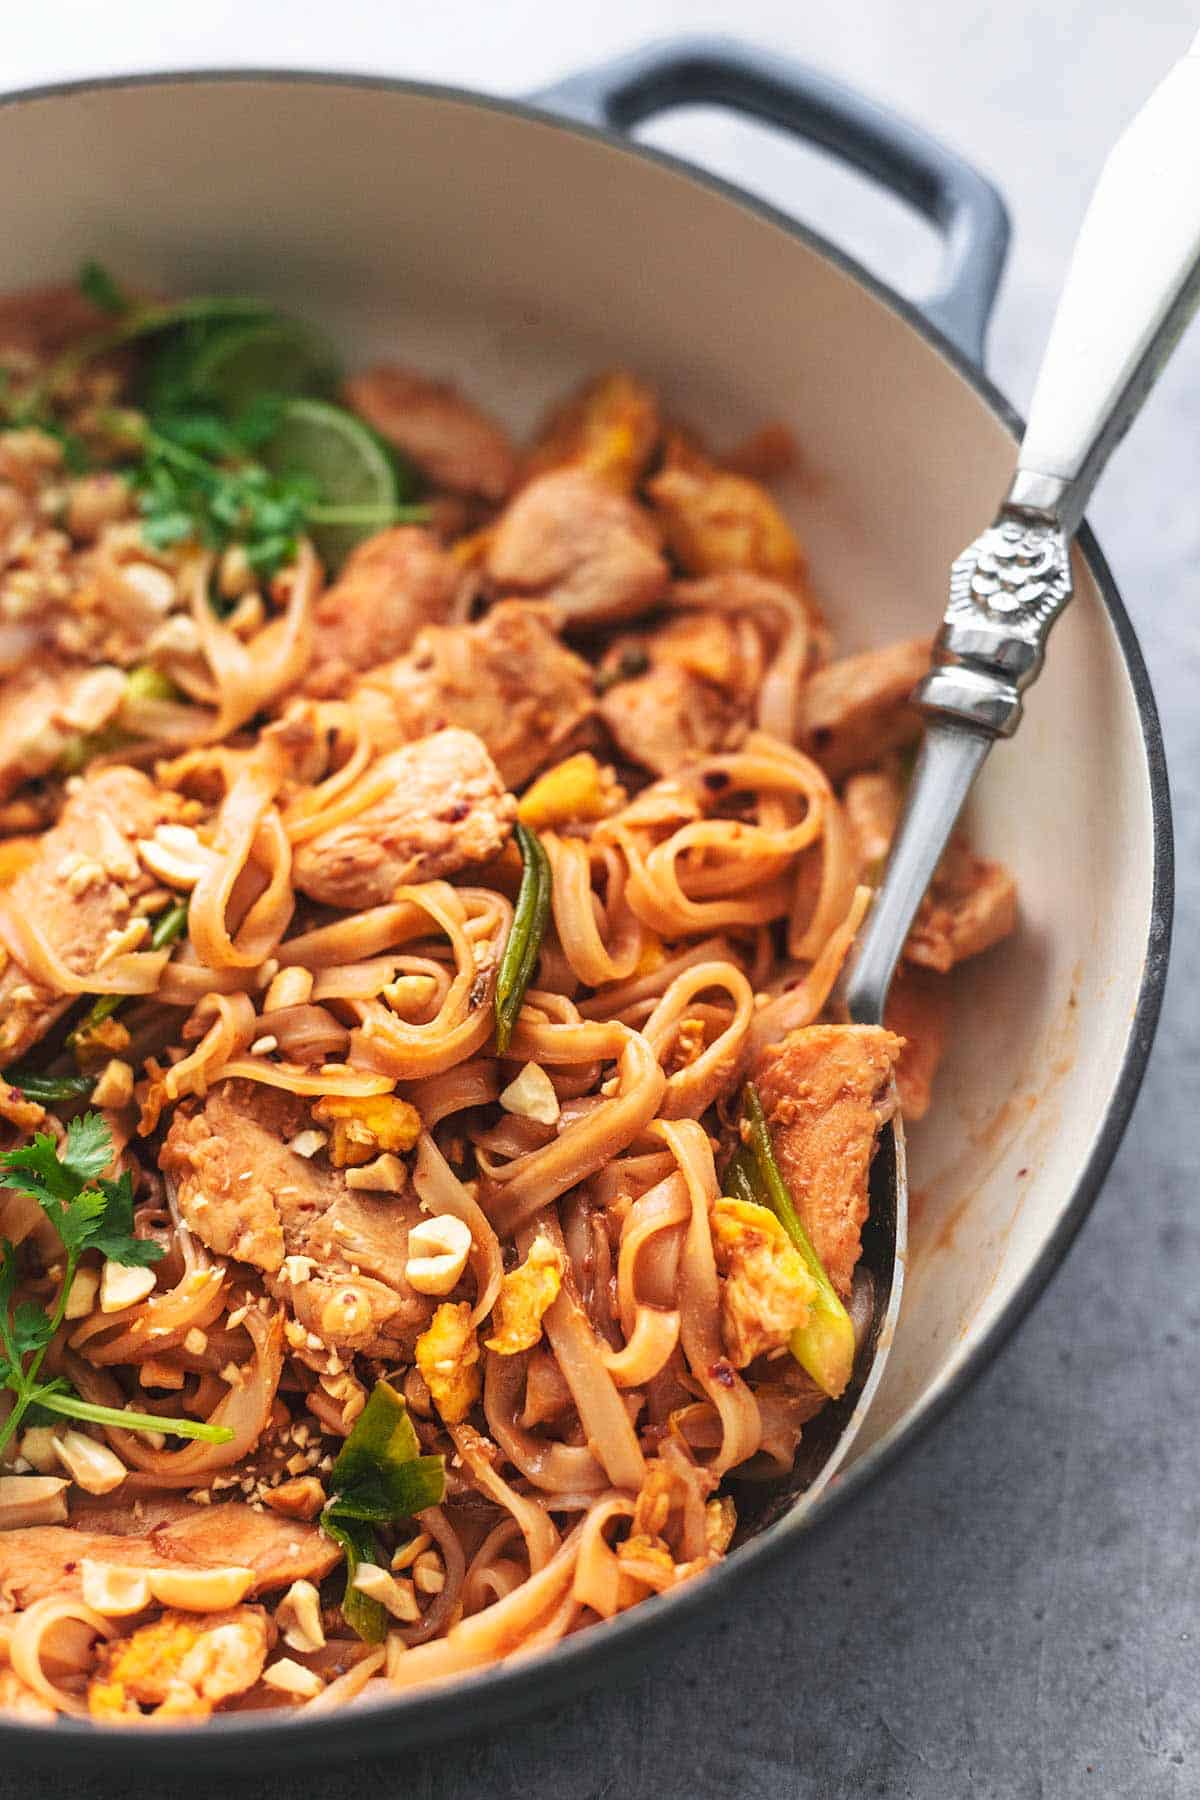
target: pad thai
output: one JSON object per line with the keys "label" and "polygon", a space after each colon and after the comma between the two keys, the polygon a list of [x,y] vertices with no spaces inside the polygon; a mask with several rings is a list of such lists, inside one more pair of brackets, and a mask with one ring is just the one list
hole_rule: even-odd
{"label": "pad thai", "polygon": [[705,442],[635,373],[600,373],[557,406],[524,445],[447,380],[394,363],[349,373],[319,330],[257,299],[145,297],[93,263],[75,284],[0,301],[0,1712],[30,1721],[187,1722],[258,1709],[321,1710],[442,1680],[545,1647],[703,1574],[792,1470],[806,1424],[849,1388],[871,1298],[857,1273],[876,1135],[894,1107],[923,1116],[944,1044],[953,968],[1013,929],[1016,896],[1008,873],[957,839],[920,910],[882,1028],[845,1024],[834,988],[888,853],[919,725],[906,700],[928,657],[924,640],[838,657],[796,532],[770,489],[797,456],[789,431],[772,423],[736,447]]}

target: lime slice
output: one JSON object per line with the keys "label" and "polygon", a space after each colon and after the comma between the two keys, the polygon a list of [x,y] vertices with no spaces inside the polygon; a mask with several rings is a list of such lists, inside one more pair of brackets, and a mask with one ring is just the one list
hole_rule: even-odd
{"label": "lime slice", "polygon": [[316,512],[353,510],[358,516],[351,522],[324,523],[314,520],[311,536],[328,568],[336,570],[354,545],[386,526],[394,518],[399,496],[397,478],[391,458],[372,432],[359,419],[338,406],[319,400],[298,397],[285,403],[276,433],[257,453],[263,464],[278,476],[307,475],[316,482],[322,501]]}
{"label": "lime slice", "polygon": [[341,374],[335,348],[314,328],[290,318],[276,317],[224,325],[203,340],[192,360],[189,378],[195,394],[214,401],[228,416],[235,417],[257,396],[267,392],[286,396],[329,392],[336,387]]}
{"label": "lime slice", "polygon": [[96,358],[144,338],[175,331],[179,327],[202,331],[215,322],[270,317],[272,311],[268,303],[251,298],[234,296],[202,296],[173,302],[151,302],[135,306],[114,323],[86,336],[68,347],[49,368],[44,381],[47,391],[53,393],[62,381]]}

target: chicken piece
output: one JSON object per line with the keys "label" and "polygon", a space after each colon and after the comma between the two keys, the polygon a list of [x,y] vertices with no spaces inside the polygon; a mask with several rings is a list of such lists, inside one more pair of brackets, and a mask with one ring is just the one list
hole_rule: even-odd
{"label": "chicken piece", "polygon": [[38,360],[56,355],[78,339],[112,321],[83,294],[77,282],[19,289],[0,298],[0,353],[13,352]]}
{"label": "chicken piece", "polygon": [[841,797],[843,810],[863,880],[873,883],[878,881],[898,823],[903,802],[903,788],[897,775],[891,769],[875,769],[856,774],[847,779]]}
{"label": "chicken piece", "polygon": [[769,577],[793,587],[805,578],[804,553],[788,521],[764,486],[746,476],[717,468],[698,455],[690,454],[683,458],[675,457],[646,484],[647,495],[661,524],[668,549],[685,572],[698,577],[735,569]]}
{"label": "chicken piece", "polygon": [[[1016,891],[1012,876],[1002,865],[974,856],[963,834],[956,834],[940,862],[904,949],[905,960],[944,973],[957,963],[988,948],[1015,929]],[[884,768],[855,775],[846,781],[841,799],[860,865],[861,879],[874,884],[879,880],[899,818],[904,796],[902,784],[895,770]],[[905,1106],[907,1116],[919,1116]]]}
{"label": "chicken piece", "polygon": [[921,730],[920,718],[908,704],[912,689],[929,667],[929,645],[926,639],[913,639],[838,660],[813,674],[801,690],[799,745],[836,781],[851,772],[877,763],[885,752],[914,742]]}
{"label": "chicken piece", "polygon": [[[761,661],[748,668],[733,621],[723,613],[696,611],[669,620],[655,632],[616,639],[606,656],[601,674],[613,678],[599,704],[599,712],[623,756],[665,776],[689,759],[724,747],[749,718],[761,672]],[[622,671],[640,667],[642,671],[622,680]]]}
{"label": "chicken piece", "polygon": [[348,911],[388,903],[399,886],[438,879],[491,859],[507,841],[517,809],[483,743],[472,732],[449,728],[387,753],[372,766],[365,779],[371,784],[386,783],[384,794],[353,817],[297,845],[293,865],[294,886],[308,897]]}
{"label": "chicken piece", "polygon": [[432,533],[420,527],[398,525],[360,543],[346,561],[337,580],[318,599],[315,606],[313,650],[301,690],[316,698],[341,696],[358,675],[406,652],[423,626],[440,623],[451,613],[467,579],[460,563],[447,553]]}
{"label": "chicken piece", "polygon": [[662,434],[657,402],[653,392],[629,372],[617,369],[594,377],[547,415],[540,426],[521,473],[525,481],[551,470],[568,466],[587,470],[629,493],[645,472]]}
{"label": "chicken piece", "polygon": [[893,980],[885,1011],[885,1025],[905,1041],[895,1072],[899,1104],[906,1122],[913,1123],[924,1117],[931,1103],[933,1081],[943,1053],[949,1020],[950,996],[947,984],[938,974],[902,963]]}
{"label": "chicken piece", "polygon": [[519,601],[501,602],[476,624],[428,628],[420,633],[409,654],[365,676],[352,690],[349,703],[366,722],[378,747],[385,750],[451,724],[475,733],[486,746],[507,786],[521,788],[542,766],[561,755],[589,719],[595,705],[591,668],[559,640],[538,608]]}
{"label": "chicken piece", "polygon": [[542,1347],[535,1347],[526,1360],[524,1401],[519,1422],[525,1430],[532,1430],[549,1421],[561,1419],[574,1405],[573,1395],[553,1355]]}
{"label": "chicken piece", "polygon": [[653,520],[643,507],[599,476],[582,469],[567,468],[536,477],[511,502],[494,527],[486,549],[486,571],[501,591],[542,598],[559,608],[566,627],[587,627],[623,620],[648,611],[664,597],[670,576]]}
{"label": "chicken piece", "polygon": [[905,946],[905,956],[911,961],[942,972],[994,945],[1014,930],[1016,922],[1016,887],[1012,875],[999,863],[979,858],[960,840],[954,840],[943,857]]}
{"label": "chicken piece", "polygon": [[516,471],[516,457],[508,436],[499,425],[464,398],[454,386],[392,365],[378,365],[349,380],[345,386],[345,403],[413,463],[433,487],[497,502],[505,498],[512,486]]}
{"label": "chicken piece", "polygon": [[[251,1595],[290,1585],[297,1578],[320,1581],[340,1560],[340,1551],[315,1526],[261,1512],[240,1501],[204,1506],[184,1502],[181,1513],[158,1525],[147,1515],[132,1529],[121,1509],[79,1509],[71,1526],[36,1526],[0,1532],[0,1612],[23,1610],[49,1595],[76,1596],[81,1593],[81,1563],[84,1558],[117,1566],[217,1568],[250,1568],[256,1573]],[[142,1504],[146,1512],[157,1503],[152,1495]]]}
{"label": "chicken piece", "polygon": [[767,1207],[732,1198],[720,1198],[711,1209],[711,1226],[718,1271],[724,1276],[721,1295],[722,1339],[733,1367],[743,1369],[758,1356],[787,1345],[793,1331],[807,1324],[817,1285],[778,1219]]}
{"label": "chicken piece", "polygon": [[904,1043],[893,1032],[874,1026],[816,1025],[794,1030],[780,1044],[766,1048],[759,1059],[756,1078],[780,1170],[790,1190],[798,1214],[835,1289],[846,1298],[861,1249],[861,1229],[868,1213],[868,1176],[888,1086]]}
{"label": "chicken piece", "polygon": [[160,1717],[206,1718],[220,1702],[249,1689],[260,1677],[274,1633],[262,1608],[242,1606],[203,1616],[169,1610],[131,1635],[103,1645],[97,1655],[96,1672],[88,1688],[89,1711],[94,1718],[118,1720],[138,1716],[140,1706],[153,1707]]}
{"label": "chicken piece", "polygon": [[[136,844],[176,814],[179,802],[175,796],[158,792],[144,773],[116,764],[84,778],[66,802],[58,823],[39,840],[37,857],[4,888],[4,902],[14,915],[34,921],[50,946],[74,972],[82,974],[96,968],[97,961],[130,924],[132,904],[156,884],[138,862]],[[74,996],[58,994],[35,983],[15,959],[0,967],[0,1063],[21,1058],[73,1002]],[[97,991],[103,991],[102,970],[97,977]]]}
{"label": "chicken piece", "polygon": [[119,710],[126,690],[126,677],[117,668],[68,663],[52,657],[43,656],[8,675],[0,685],[0,800],[8,800],[21,785],[67,765],[83,734],[101,730]]}
{"label": "chicken piece", "polygon": [[657,774],[667,774],[684,762],[726,746],[742,717],[741,711],[723,692],[670,662],[662,662],[641,677],[615,685],[601,700],[600,713],[621,755]]}
{"label": "chicken piece", "polygon": [[531,1349],[542,1338],[542,1318],[560,1293],[564,1263],[562,1252],[544,1235],[535,1238],[523,1263],[505,1275],[492,1316],[492,1335],[484,1341],[488,1349],[503,1355],[511,1355]]}
{"label": "chicken piece", "polygon": [[[763,660],[754,646],[746,647],[734,616],[723,611],[689,606],[645,632],[626,634],[614,641],[601,667],[621,669],[641,653],[651,664],[668,663],[729,693],[756,686]],[[697,593],[713,582],[677,584],[677,591]],[[755,581],[755,588],[769,585]]]}
{"label": "chicken piece", "polygon": [[404,1279],[409,1231],[420,1216],[416,1199],[407,1194],[382,1196],[348,1186],[344,1172],[330,1166],[324,1155],[305,1158],[287,1147],[312,1121],[306,1104],[296,1096],[256,1083],[234,1081],[218,1084],[194,1113],[176,1112],[159,1157],[162,1170],[176,1178],[179,1210],[191,1230],[215,1253],[234,1257],[263,1270],[268,1290],[289,1309],[302,1335],[310,1331],[325,1347],[392,1357],[427,1323],[432,1305]]}
{"label": "chicken piece", "polygon": [[449,1424],[462,1423],[481,1392],[479,1343],[470,1321],[471,1308],[468,1303],[443,1302],[437,1309],[428,1328],[417,1340],[415,1352],[416,1365],[443,1420]]}

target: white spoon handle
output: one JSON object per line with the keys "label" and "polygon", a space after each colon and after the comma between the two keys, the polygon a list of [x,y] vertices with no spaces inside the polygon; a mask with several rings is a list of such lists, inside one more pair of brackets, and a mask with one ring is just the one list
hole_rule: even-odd
{"label": "white spoon handle", "polygon": [[1070,537],[1108,456],[1134,418],[1200,298],[1200,36],[1187,55],[1174,66],[1124,132],[1106,160],[1077,241],[1035,387],[1011,500],[1050,513]]}

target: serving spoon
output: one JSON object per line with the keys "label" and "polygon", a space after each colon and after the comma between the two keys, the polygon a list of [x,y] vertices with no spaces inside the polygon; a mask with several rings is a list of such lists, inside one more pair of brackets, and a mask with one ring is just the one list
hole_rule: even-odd
{"label": "serving spoon", "polygon": [[[926,724],[904,808],[877,895],[840,987],[840,997],[853,1023],[882,1025],[887,995],[905,940],[977,774],[996,740],[1014,735],[1022,715],[1022,694],[1040,672],[1050,631],[1072,596],[1070,548],[1092,491],[1115,446],[1130,426],[1200,301],[1200,35],[1119,138],[1105,163],[1081,227],[1041,364],[1013,478],[995,520],[951,565],[949,602],[932,652],[932,666],[911,699]],[[808,1506],[823,1492],[843,1464],[881,1381],[900,1309],[907,1238],[907,1181],[902,1120],[897,1112],[883,1128],[871,1173],[870,1218],[864,1231],[860,1301],[870,1316],[848,1393],[807,1428],[796,1472]]]}

